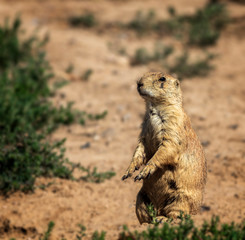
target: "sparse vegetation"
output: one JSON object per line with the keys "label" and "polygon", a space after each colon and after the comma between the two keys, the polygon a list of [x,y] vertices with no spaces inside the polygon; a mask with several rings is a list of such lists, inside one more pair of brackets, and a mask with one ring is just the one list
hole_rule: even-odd
{"label": "sparse vegetation", "polygon": [[147,206],[149,208],[147,209],[149,214],[152,219],[152,224],[158,224],[156,220],[157,214],[156,210],[155,209],[153,204],[152,203]]}
{"label": "sparse vegetation", "polygon": [[[106,232],[102,231],[100,234],[98,231],[95,231],[92,235],[91,240],[104,240],[106,235]],[[78,225],[80,229],[80,230],[76,236],[76,240],[82,240],[84,236],[85,238],[86,234],[86,227],[80,224]]]}
{"label": "sparse vegetation", "polygon": [[156,14],[151,10],[145,16],[141,13],[137,13],[136,17],[128,24],[128,27],[135,30],[142,35],[147,32],[152,31],[175,36],[182,39],[184,52],[170,61],[169,56],[173,54],[174,50],[173,46],[169,46],[157,45],[152,53],[143,47],[136,49],[134,56],[131,57],[131,66],[147,64],[154,62],[159,64],[168,71],[176,74],[182,78],[198,76],[207,76],[214,68],[211,61],[216,57],[212,54],[206,54],[201,58],[196,60],[190,61],[189,55],[190,49],[186,46],[190,45],[194,45],[202,47],[215,44],[219,36],[222,29],[226,26],[229,21],[228,13],[224,4],[216,3],[206,5],[203,9],[198,10],[192,15],[177,15],[176,10],[170,6],[168,10],[170,15],[170,18],[166,20],[156,20]]}
{"label": "sparse vegetation", "polygon": [[64,86],[64,81],[55,85],[52,91],[48,85],[48,82],[53,76],[50,65],[45,58],[45,53],[42,48],[48,38],[41,41],[34,36],[22,41],[19,40],[20,28],[21,23],[20,19],[15,19],[12,25],[7,22],[5,25],[0,27],[0,100],[2,104],[0,106],[0,127],[1,131],[0,146],[0,191],[5,194],[12,191],[18,190],[27,191],[34,190],[34,185],[36,177],[43,176],[53,176],[63,178],[73,178],[72,173],[73,170],[69,168],[68,160],[64,156],[65,149],[63,146],[65,139],[50,144],[46,139],[49,133],[53,132],[60,124],[67,125],[77,121],[83,124],[89,119],[96,120],[101,119],[106,116],[106,111],[101,114],[92,115],[85,112],[76,110],[72,108],[73,103],[68,103],[67,106],[56,107],[48,100],[58,87]]}
{"label": "sparse vegetation", "polygon": [[85,238],[86,234],[86,232],[85,234],[86,230],[86,227],[80,224],[78,224],[78,226],[80,229],[76,236],[76,240],[82,240],[84,236]]}
{"label": "sparse vegetation", "polygon": [[176,74],[182,78],[200,76],[204,76],[208,75],[210,71],[211,71],[215,68],[211,63],[215,56],[212,54],[207,54],[201,59],[196,60],[191,62],[189,56],[188,52],[185,52],[181,55],[175,58],[175,60],[170,62],[168,57],[174,52],[174,47],[170,46],[157,45],[155,48],[153,53],[149,53],[145,48],[140,48],[136,50],[135,55],[131,59],[131,66],[147,64],[151,62],[154,62],[164,67],[168,72]]}
{"label": "sparse vegetation", "polygon": [[93,13],[84,13],[86,14],[82,14],[77,16],[71,16],[68,20],[70,25],[76,27],[82,27],[91,28],[95,26],[97,22],[96,21],[95,17]]}
{"label": "sparse vegetation", "polygon": [[81,79],[84,81],[88,81],[91,76],[93,72],[93,70],[91,69],[86,69],[88,70],[84,70],[86,71],[82,74]]}
{"label": "sparse vegetation", "polygon": [[86,168],[81,166],[79,167],[82,171],[87,173],[87,175],[79,178],[83,180],[83,181],[90,182],[99,183],[103,182],[107,179],[109,179],[115,176],[115,172],[111,171],[103,172],[104,173],[99,173],[98,174],[97,169],[95,166],[92,171],[90,168]]}
{"label": "sparse vegetation", "polygon": [[[210,54],[202,58],[192,62],[189,59],[189,51],[191,51],[191,46],[204,47],[216,44],[221,32],[230,21],[228,12],[225,4],[217,2],[209,3],[202,8],[196,10],[195,14],[188,14],[178,15],[176,9],[172,7],[168,7],[169,19],[158,19],[155,11],[152,9],[147,12],[138,11],[133,19],[125,24],[116,24],[116,26],[122,29],[127,29],[135,31],[141,37],[149,33],[155,33],[160,36],[173,36],[178,39],[181,39],[182,47],[185,51],[177,57],[176,57],[173,63],[169,64],[168,58],[174,51],[173,46],[165,46],[161,44],[157,45],[152,53],[150,51],[143,47],[136,49],[134,56],[131,56],[131,66],[148,64],[153,62],[162,64],[165,69],[182,77],[206,76],[215,67],[210,63],[214,59],[214,55]],[[120,48],[110,45],[108,47],[118,54],[123,55],[127,54],[125,48]],[[87,79],[85,72],[81,79]],[[115,23],[111,25],[115,27]]]}
{"label": "sparse vegetation", "polygon": [[187,40],[190,45],[206,46],[215,44],[220,35],[222,29],[226,26],[229,21],[228,13],[226,9],[224,4],[218,3],[213,4],[209,4],[202,9],[197,10],[194,15],[189,15],[175,16],[175,14],[172,20],[173,22],[177,21],[183,30],[183,35],[188,35]]}
{"label": "sparse vegetation", "polygon": [[127,50],[125,46],[121,45],[118,41],[114,42],[108,42],[107,47],[108,45],[108,49],[119,55],[123,56],[127,56],[128,54],[127,55]]}
{"label": "sparse vegetation", "polygon": [[189,78],[197,76],[207,76],[211,70],[212,71],[214,67],[211,63],[212,60],[215,56],[211,54],[207,54],[204,59],[193,61],[195,62],[190,62],[188,53],[184,52],[182,56],[177,57],[173,65],[167,67],[169,72],[177,74],[180,78]]}
{"label": "sparse vegetation", "polygon": [[66,71],[65,69],[66,73],[72,73],[74,69],[74,65],[70,63],[66,69]]}
{"label": "sparse vegetation", "polygon": [[188,44],[192,45],[205,46],[211,45],[215,44],[217,40],[220,35],[221,30],[229,23],[228,13],[224,4],[218,3],[206,5],[203,9],[198,9],[195,14],[191,15],[177,15],[176,11],[173,7],[169,7],[168,11],[170,15],[170,18],[166,20],[157,20],[156,13],[152,10],[145,14],[140,11],[136,13],[136,16],[125,26],[137,32],[137,34],[141,36],[149,32],[154,32],[160,35],[172,35],[179,38],[186,40]]}
{"label": "sparse vegetation", "polygon": [[49,240],[49,238],[53,229],[55,225],[54,222],[50,221],[52,222],[49,222],[47,231],[45,232],[43,238],[40,238],[40,240]]}
{"label": "sparse vegetation", "polygon": [[[149,226],[147,230],[140,232],[137,231],[131,232],[126,225],[123,228],[123,230],[119,235],[117,239],[120,240],[159,240],[163,239],[196,240],[200,239],[207,240],[223,239],[238,240],[243,240],[245,237],[245,223],[244,221],[239,224],[232,223],[228,224],[221,224],[219,218],[214,216],[210,222],[204,222],[201,227],[197,227],[189,215],[183,216],[182,214],[179,224],[172,224],[166,222],[162,224],[156,224]],[[97,231],[92,234],[90,240],[104,240],[107,233],[103,231],[100,233]],[[76,240],[82,240],[86,235],[86,227],[79,224],[80,229],[76,236]],[[48,240],[54,225],[54,223],[50,221],[49,225],[48,230],[45,234],[43,239]]]}
{"label": "sparse vegetation", "polygon": [[[113,28],[126,29],[132,30],[136,32],[138,36],[143,36],[149,33],[154,33],[160,36],[165,36],[167,35],[174,36],[189,45],[203,46],[207,46],[215,44],[225,26],[230,22],[228,12],[225,4],[217,2],[213,3],[209,3],[201,9],[199,9],[193,14],[188,14],[178,15],[176,10],[172,7],[167,8],[170,16],[168,19],[158,19],[156,12],[152,9],[147,12],[137,11],[132,20],[125,24],[119,23],[121,22],[107,24],[105,27],[106,31],[111,25]],[[89,28],[94,27],[97,23],[95,16],[91,13],[81,15],[68,18],[69,24],[75,27],[80,27],[80,26]]]}
{"label": "sparse vegetation", "polygon": [[131,65],[139,65],[146,64],[152,62],[158,62],[160,61],[165,62],[169,56],[173,53],[174,50],[172,46],[165,46],[161,44],[157,44],[155,47],[154,51],[152,54],[148,52],[145,48],[138,48],[135,53],[131,60]]}
{"label": "sparse vegetation", "polygon": [[194,240],[201,239],[235,239],[240,240],[244,239],[245,235],[245,222],[237,225],[233,223],[229,224],[220,224],[219,217],[213,217],[210,223],[204,222],[200,228],[196,227],[193,220],[189,216],[185,216],[178,225],[172,225],[168,223],[164,223],[163,225],[155,225],[142,232],[137,232],[139,231],[132,232],[124,225],[124,232],[121,233],[119,239],[122,240],[129,240],[136,239],[134,240],[167,239],[190,239]]}
{"label": "sparse vegetation", "polygon": [[126,27],[135,31],[141,36],[146,33],[150,31],[153,31],[151,30],[155,28],[154,27],[156,19],[156,15],[154,10],[149,10],[147,14],[146,12],[145,15],[142,11],[138,11],[133,19],[127,24],[126,23]]}

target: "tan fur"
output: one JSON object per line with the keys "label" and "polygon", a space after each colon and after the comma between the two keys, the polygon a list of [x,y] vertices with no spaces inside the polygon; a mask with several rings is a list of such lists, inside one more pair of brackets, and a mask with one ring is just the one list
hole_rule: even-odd
{"label": "tan fur", "polygon": [[157,219],[160,221],[170,218],[175,218],[179,216],[181,211],[187,214],[196,214],[200,207],[202,201],[205,183],[206,183],[206,161],[202,147],[198,138],[191,126],[190,120],[184,111],[182,105],[182,95],[178,80],[168,75],[158,72],[149,72],[142,77],[138,83],[138,90],[140,95],[145,99],[146,105],[146,110],[138,145],[133,156],[133,158],[122,180],[132,176],[133,172],[144,166],[141,172],[135,177],[135,181],[143,179],[143,185],[137,197],[136,206],[136,213],[140,223],[149,222],[152,220],[147,211],[147,205],[152,203],[157,213]]}

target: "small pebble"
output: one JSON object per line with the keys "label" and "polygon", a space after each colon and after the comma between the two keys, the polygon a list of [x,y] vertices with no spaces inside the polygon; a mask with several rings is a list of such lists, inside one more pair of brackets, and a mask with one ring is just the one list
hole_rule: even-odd
{"label": "small pebble", "polygon": [[86,142],[86,143],[80,146],[80,149],[84,149],[89,148],[91,147],[91,143],[90,142]]}

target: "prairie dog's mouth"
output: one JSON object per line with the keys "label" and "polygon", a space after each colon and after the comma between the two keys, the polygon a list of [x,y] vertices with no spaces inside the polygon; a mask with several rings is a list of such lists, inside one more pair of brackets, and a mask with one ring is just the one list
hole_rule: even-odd
{"label": "prairie dog's mouth", "polygon": [[137,87],[137,89],[140,95],[143,96],[152,96],[152,95],[151,91],[145,89],[141,87]]}

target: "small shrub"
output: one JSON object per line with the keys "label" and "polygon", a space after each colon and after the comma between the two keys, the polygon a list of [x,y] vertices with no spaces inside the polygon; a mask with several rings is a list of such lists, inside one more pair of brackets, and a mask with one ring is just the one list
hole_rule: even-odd
{"label": "small shrub", "polygon": [[98,173],[96,168],[95,166],[91,172],[91,170],[90,168],[86,168],[81,166],[79,166],[79,169],[88,174],[79,178],[83,180],[83,181],[90,182],[99,183],[103,182],[108,179],[113,178],[111,177],[115,176],[115,172],[111,171],[104,172]]}
{"label": "small shrub", "polygon": [[87,115],[90,120],[99,120],[105,118],[108,112],[106,111],[105,111],[100,114],[89,114]]}
{"label": "small shrub", "polygon": [[88,81],[92,74],[93,74],[93,70],[92,69],[88,69],[82,74],[81,79],[84,81]]}
{"label": "small shrub", "polygon": [[56,90],[61,88],[69,84],[70,82],[68,80],[62,79],[58,81],[56,81],[54,82],[52,91],[54,91],[50,94],[54,95]]}
{"label": "small shrub", "polygon": [[151,57],[147,50],[148,49],[142,48],[138,48],[135,52],[135,54],[131,60],[131,65],[143,65],[148,63],[151,62]]}
{"label": "small shrub", "polygon": [[196,60],[196,61],[191,63],[189,60],[189,56],[187,52],[184,52],[181,56],[177,58],[175,62],[172,66],[168,66],[167,69],[168,67],[169,72],[174,73],[181,77],[181,78],[185,78],[189,77],[190,78],[195,76],[199,76],[203,77],[208,75],[214,68],[214,67],[211,63],[211,62],[214,57],[215,56],[211,54],[207,54],[207,55],[204,59],[200,60]]}
{"label": "small shrub", "polygon": [[200,10],[197,11],[193,16],[189,17],[186,18],[186,21],[190,24],[189,31],[189,44],[193,45],[206,46],[215,44],[220,35],[221,30],[226,26],[229,21],[228,14],[224,4],[217,3],[215,4],[211,4],[207,5],[204,9]]}
{"label": "small shrub", "polygon": [[72,73],[74,70],[74,65],[70,63],[66,69],[65,72],[68,73]]}
{"label": "small shrub", "polygon": [[152,219],[152,224],[158,224],[156,220],[157,214],[156,210],[155,209],[153,204],[152,203],[148,205],[147,208],[149,214]]}
{"label": "small shrub", "polygon": [[86,230],[86,227],[80,224],[78,224],[78,226],[80,229],[76,236],[76,240],[82,240],[84,236],[85,238],[86,234],[86,232],[85,234]]}
{"label": "small shrub", "polygon": [[50,221],[52,222],[49,222],[47,231],[44,233],[44,237],[42,238],[39,239],[41,240],[49,240],[50,238],[51,233],[55,225],[54,222]]}
{"label": "small shrub", "polygon": [[135,55],[131,59],[131,65],[133,66],[138,65],[142,65],[154,62],[161,65],[168,71],[171,73],[175,73],[182,78],[190,77],[199,76],[203,77],[208,75],[214,68],[214,67],[211,63],[215,56],[212,54],[207,54],[203,59],[190,62],[188,52],[185,51],[183,54],[176,58],[173,63],[169,64],[169,60],[168,57],[174,52],[174,48],[171,46],[156,45],[153,53],[149,53],[145,48],[140,48],[136,50]]}
{"label": "small shrub", "polygon": [[74,27],[83,27],[90,28],[95,26],[96,25],[96,21],[95,16],[91,13],[85,13],[85,14],[77,16],[73,16],[68,19],[70,25]]}
{"label": "small shrub", "polygon": [[108,42],[107,47],[108,45],[108,49],[116,54],[120,55],[121,56],[126,56],[128,55],[127,50],[125,47],[125,46],[122,45],[118,42]]}
{"label": "small shrub", "polygon": [[[180,222],[174,225],[166,222],[162,224],[149,225],[148,229],[140,232],[136,231],[132,232],[129,229],[125,224],[123,227],[123,231],[119,235],[117,239],[120,240],[159,240],[166,239],[170,240],[174,239],[183,240],[214,240],[218,239],[241,240],[245,240],[245,221],[243,221],[239,224],[235,224],[234,222],[227,224],[228,223],[222,224],[220,222],[219,217],[213,217],[210,222],[204,222],[201,227],[197,227],[194,222],[189,215],[181,215]],[[104,240],[107,233],[103,231],[100,233],[96,230],[90,238],[87,237],[86,232],[86,227],[80,224],[79,225],[78,225],[80,229],[76,236],[76,240],[81,240],[85,237],[92,240]],[[49,222],[48,229],[45,233],[43,238],[40,238],[40,240],[49,240],[50,235],[54,227],[54,222]],[[62,240],[66,240],[63,237]]]}
{"label": "small shrub", "polygon": [[158,22],[157,27],[157,31],[164,31],[169,34],[173,34],[180,38],[185,38],[190,46],[191,45],[203,46],[207,46],[215,44],[219,37],[221,32],[224,28],[229,22],[229,18],[227,10],[224,4],[218,3],[213,4],[209,4],[202,9],[198,9],[195,14],[191,15],[177,15],[174,8],[169,8],[170,19]]}
{"label": "small shrub", "polygon": [[165,46],[161,44],[157,44],[155,47],[154,51],[153,53],[149,53],[145,48],[138,48],[135,53],[131,60],[131,65],[142,65],[147,64],[151,62],[166,61],[169,56],[173,53],[174,49],[172,46]]}
{"label": "small shrub", "polygon": [[106,233],[107,232],[103,231],[100,233],[97,231],[95,231],[92,236],[91,240],[104,240],[106,235]]}
{"label": "small shrub", "polygon": [[220,224],[218,216],[213,218],[210,223],[204,222],[201,228],[195,227],[193,220],[188,216],[184,216],[178,225],[172,225],[166,222],[163,224],[150,226],[147,230],[140,232],[136,231],[132,232],[124,225],[124,230],[120,235],[118,239],[121,240],[130,240],[135,239],[135,240],[168,239],[183,239],[188,240],[188,239],[192,240],[205,239],[233,239],[240,240],[244,239],[245,235],[245,222],[237,225],[233,223],[229,224]]}
{"label": "small shrub", "polygon": [[84,124],[86,120],[97,120],[105,117],[106,112],[92,115],[85,112],[76,110],[72,108],[73,103],[68,103],[67,106],[56,107],[48,100],[56,90],[67,82],[57,82],[51,90],[47,83],[53,76],[51,68],[45,58],[45,52],[41,49],[47,38],[41,41],[34,36],[20,41],[19,38],[21,21],[17,17],[11,25],[8,23],[0,27],[0,48],[3,47],[0,53],[0,99],[1,103],[0,106],[0,192],[6,194],[15,190],[29,191],[33,191],[34,187],[35,179],[40,176],[56,177],[72,179],[72,172],[74,169],[69,168],[69,162],[64,156],[65,148],[63,147],[64,139],[55,143],[50,143],[46,140],[47,136],[57,128],[60,124],[67,125],[76,122]]}
{"label": "small shrub", "polygon": [[145,15],[141,12],[137,12],[135,18],[128,23],[127,27],[137,32],[140,36],[148,32],[154,32],[160,35],[172,35],[187,42],[189,45],[206,46],[215,44],[225,26],[229,23],[229,19],[228,12],[225,5],[220,3],[215,3],[206,5],[203,9],[199,9],[192,15],[177,15],[176,11],[173,7],[169,7],[168,10],[170,18],[166,20],[157,19],[155,13],[152,9]]}
{"label": "small shrub", "polygon": [[143,15],[142,11],[138,11],[133,19],[127,24],[126,25],[127,28],[132,29],[138,33],[138,35],[142,35],[151,30],[152,30],[155,20],[155,14],[154,10],[149,10],[148,13],[144,14]]}

